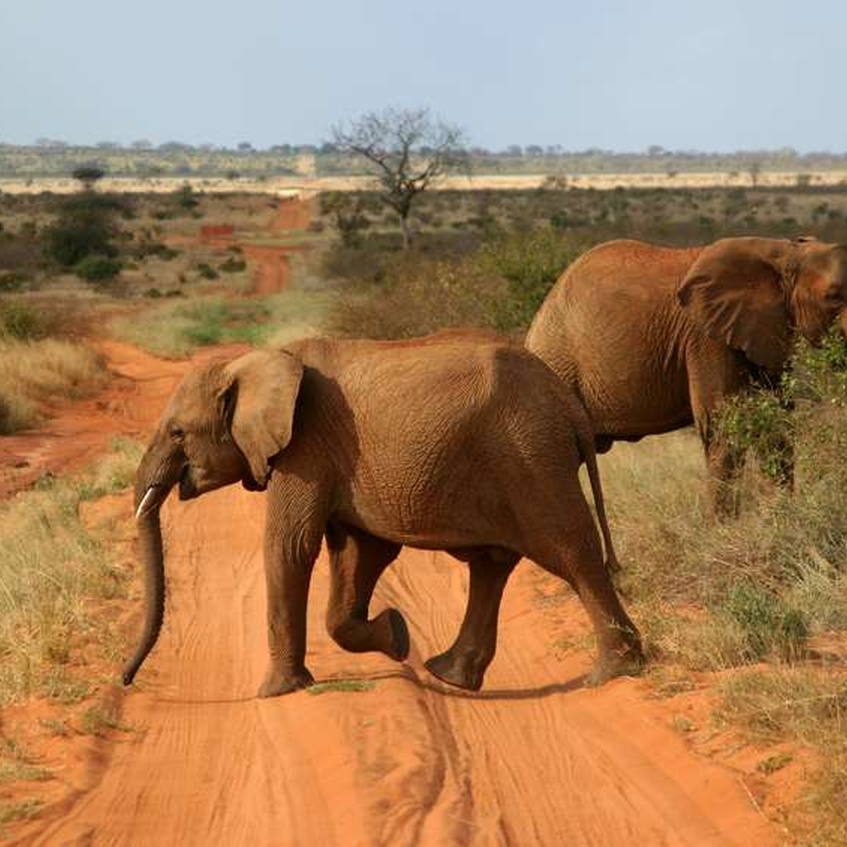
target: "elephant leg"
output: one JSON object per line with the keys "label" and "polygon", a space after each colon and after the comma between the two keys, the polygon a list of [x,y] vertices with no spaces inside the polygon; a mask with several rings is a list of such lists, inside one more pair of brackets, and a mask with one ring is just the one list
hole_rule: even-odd
{"label": "elephant leg", "polygon": [[618,675],[631,673],[640,669],[644,661],[638,630],[623,608],[604,563],[599,539],[592,515],[582,496],[569,500],[566,509],[567,525],[551,536],[549,528],[536,527],[534,536],[526,536],[537,539],[526,554],[547,571],[566,580],[577,593],[591,620],[597,641],[598,657],[587,679],[588,684],[596,685]]}
{"label": "elephant leg", "polygon": [[712,509],[715,516],[721,520],[737,517],[740,510],[740,493],[738,489],[738,477],[743,466],[743,458],[737,451],[713,434],[703,437],[701,433],[709,472],[709,492]]}
{"label": "elephant leg", "polygon": [[409,648],[408,628],[401,613],[393,608],[384,610],[371,621],[368,617],[369,604],[375,587],[383,571],[398,555],[401,545],[379,539],[356,529],[346,528],[331,524],[326,533],[330,559],[331,584],[326,620],[328,633],[342,647],[351,652],[379,651],[398,661],[402,661],[408,656]]}
{"label": "elephant leg", "polygon": [[[306,687],[314,681],[305,664],[307,607],[309,587],[314,564],[319,552],[324,528],[314,517],[318,512],[317,508],[311,509],[301,501],[302,511],[297,515],[279,514],[276,509],[275,494],[269,488],[269,502],[265,533],[264,554],[267,595],[267,618],[270,665],[259,691],[259,697],[276,696]],[[298,503],[296,497],[286,498],[287,503]]]}
{"label": "elephant leg", "polygon": [[443,681],[457,687],[475,691],[481,687],[486,669],[493,659],[496,651],[497,628],[501,599],[508,579],[519,559],[519,555],[499,550],[493,556],[487,551],[476,554],[469,560],[470,578],[468,603],[459,633],[453,645],[445,652],[427,660],[425,665],[430,672]]}
{"label": "elephant leg", "polygon": [[691,354],[687,358],[690,403],[695,424],[703,445],[709,473],[709,496],[714,515],[720,520],[738,516],[740,501],[737,480],[743,465],[743,456],[716,433],[716,417],[721,404],[725,399],[742,391],[750,384],[749,373],[732,351],[715,345]]}

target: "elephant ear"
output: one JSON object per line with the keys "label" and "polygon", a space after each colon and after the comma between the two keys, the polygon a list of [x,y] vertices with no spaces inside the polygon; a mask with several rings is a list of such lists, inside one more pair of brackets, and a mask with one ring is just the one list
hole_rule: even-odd
{"label": "elephant ear", "polygon": [[688,271],[677,290],[678,299],[691,319],[711,337],[741,352],[751,361],[767,369],[778,370],[783,366],[788,354],[791,337],[791,324],[782,277],[775,260],[778,242],[741,238],[721,240],[703,250]]}
{"label": "elephant ear", "polygon": [[224,389],[222,393],[225,413],[229,418],[229,430],[233,440],[247,460],[256,485],[264,490],[270,475],[272,458],[287,447],[291,440],[296,404],[303,372],[302,362],[289,352],[256,350],[236,359],[224,366]]}

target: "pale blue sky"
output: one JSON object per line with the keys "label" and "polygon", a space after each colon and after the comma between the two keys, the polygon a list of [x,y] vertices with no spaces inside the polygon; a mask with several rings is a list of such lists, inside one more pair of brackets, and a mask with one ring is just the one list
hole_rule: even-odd
{"label": "pale blue sky", "polygon": [[637,151],[656,143],[671,149],[727,150],[792,146],[800,150],[847,151],[847,55],[847,3],[830,0],[710,0],[703,2],[660,0],[585,0],[485,0],[369,0],[280,2],[276,0],[137,0],[0,0],[0,141],[23,143],[44,135],[78,142],[150,140],[226,144],[320,143],[334,122],[381,106],[426,106],[466,129],[472,143],[497,148],[513,143],[560,144],[570,150],[592,147]]}

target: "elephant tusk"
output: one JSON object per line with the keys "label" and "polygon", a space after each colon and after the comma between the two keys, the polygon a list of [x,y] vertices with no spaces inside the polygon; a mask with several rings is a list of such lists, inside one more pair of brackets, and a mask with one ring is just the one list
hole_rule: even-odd
{"label": "elephant tusk", "polygon": [[155,486],[150,486],[144,496],[136,511],[135,518],[137,520],[144,516],[147,513],[150,503],[155,500],[156,495]]}

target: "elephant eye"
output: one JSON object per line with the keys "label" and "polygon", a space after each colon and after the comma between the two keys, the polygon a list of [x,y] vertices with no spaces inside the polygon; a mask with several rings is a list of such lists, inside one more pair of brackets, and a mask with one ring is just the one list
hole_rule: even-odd
{"label": "elephant eye", "polygon": [[177,427],[171,427],[169,434],[172,439],[177,442],[181,442],[184,440],[185,434],[181,428]]}

